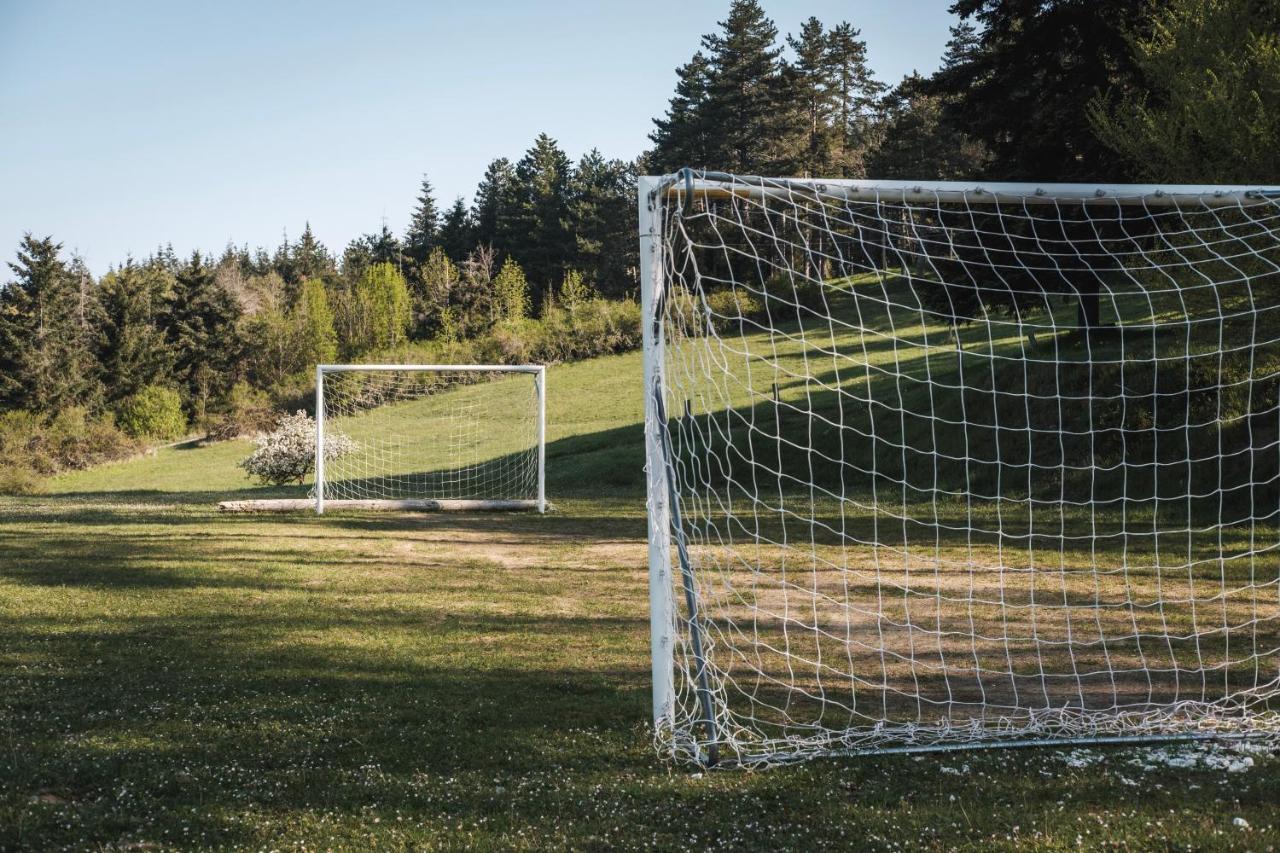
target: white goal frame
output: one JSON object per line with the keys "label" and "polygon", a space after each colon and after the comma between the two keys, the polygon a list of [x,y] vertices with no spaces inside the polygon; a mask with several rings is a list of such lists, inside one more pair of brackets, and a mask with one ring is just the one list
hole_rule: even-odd
{"label": "white goal frame", "polygon": [[[314,505],[317,514],[323,514],[327,506],[336,508],[432,510],[449,511],[493,511],[534,510],[544,514],[547,506],[545,484],[546,462],[546,365],[438,364],[318,364],[316,368],[316,420]],[[466,499],[418,500],[412,499],[382,500],[325,500],[325,406],[324,379],[327,374],[349,372],[387,372],[402,371],[449,373],[496,373],[533,374],[537,404],[536,440],[537,444],[537,497],[530,500],[472,500]]]}
{"label": "white goal frame", "polygon": [[[698,621],[699,603],[682,526],[680,501],[671,448],[671,420],[680,416],[666,411],[664,302],[667,276],[672,266],[685,263],[684,257],[663,257],[669,209],[694,198],[709,206],[720,201],[730,206],[738,199],[766,200],[815,197],[892,205],[954,203],[973,205],[1133,205],[1159,209],[1224,208],[1280,199],[1280,188],[1252,186],[1037,184],[797,179],[779,179],[685,170],[675,174],[638,178],[638,201],[643,364],[653,725],[659,750],[669,757],[706,764],[717,763],[717,744],[725,734],[716,730],[722,715],[715,706]],[[973,742],[871,743],[863,746],[808,749],[797,742],[795,752],[743,759],[748,764],[771,764],[815,754],[846,754],[933,751],[985,747],[1137,742],[1258,736],[1204,730],[1178,733],[1024,734]],[[694,737],[676,728],[688,724],[692,713],[700,730]]]}

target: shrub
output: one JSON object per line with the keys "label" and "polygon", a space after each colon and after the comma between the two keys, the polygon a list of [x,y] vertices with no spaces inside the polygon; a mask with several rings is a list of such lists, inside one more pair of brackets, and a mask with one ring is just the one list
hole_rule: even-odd
{"label": "shrub", "polygon": [[117,428],[110,417],[91,419],[83,408],[70,407],[47,419],[33,413],[22,411],[0,413],[0,478],[0,491],[8,493],[28,493],[38,488],[39,478],[129,456],[140,449],[140,445]]}
{"label": "shrub", "polygon": [[123,401],[117,409],[117,424],[129,435],[135,438],[172,439],[180,437],[186,432],[187,424],[178,392],[172,389],[151,384],[143,388]]}
{"label": "shrub", "polygon": [[[274,409],[267,394],[242,381],[233,386],[219,406],[219,410],[209,421],[206,437],[210,440],[229,440],[243,436],[254,435],[275,427],[280,417],[279,412]],[[303,381],[309,384],[309,378]]]}
{"label": "shrub", "polygon": [[39,493],[44,490],[44,482],[38,473],[29,467],[0,462],[0,494],[7,495],[27,495]]}
{"label": "shrub", "polygon": [[[257,438],[255,452],[238,464],[248,473],[267,485],[281,485],[292,482],[302,483],[305,477],[313,469],[315,453],[315,421],[302,410],[295,414],[283,417],[274,431]],[[356,442],[337,432],[330,431],[326,433],[325,460],[340,458],[358,449]]]}
{"label": "shrub", "polygon": [[707,304],[712,314],[712,321],[718,331],[744,331],[744,320],[762,318],[765,313],[764,303],[753,294],[735,289],[711,293],[707,298]]}

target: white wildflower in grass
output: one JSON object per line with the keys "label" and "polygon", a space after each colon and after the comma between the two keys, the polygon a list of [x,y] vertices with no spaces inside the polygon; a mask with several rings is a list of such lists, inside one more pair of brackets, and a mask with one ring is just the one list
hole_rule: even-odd
{"label": "white wildflower in grass", "polygon": [[[283,417],[275,430],[256,439],[256,450],[238,465],[265,484],[278,485],[293,482],[301,483],[314,466],[316,426],[314,420],[303,411]],[[353,452],[358,448],[357,443],[345,435],[327,429],[325,440],[325,460],[334,460]]]}

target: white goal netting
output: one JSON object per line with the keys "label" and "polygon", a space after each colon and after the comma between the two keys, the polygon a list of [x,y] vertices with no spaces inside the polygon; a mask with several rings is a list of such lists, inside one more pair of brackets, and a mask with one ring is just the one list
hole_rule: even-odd
{"label": "white goal netting", "polygon": [[642,188],[642,244],[647,272],[651,569],[655,578],[655,709],[660,747],[678,758],[766,763],[831,752],[1037,741],[1276,733],[1280,722],[1280,193],[1239,188],[999,187],[779,180],[685,173]]}
{"label": "white goal netting", "polygon": [[466,502],[465,506],[478,508],[481,502],[529,502],[541,508],[543,371],[538,367],[497,368],[416,367],[407,365],[378,368],[355,366],[324,366],[318,373],[323,415],[317,425],[325,455],[316,486],[326,504],[347,501],[405,501]]}

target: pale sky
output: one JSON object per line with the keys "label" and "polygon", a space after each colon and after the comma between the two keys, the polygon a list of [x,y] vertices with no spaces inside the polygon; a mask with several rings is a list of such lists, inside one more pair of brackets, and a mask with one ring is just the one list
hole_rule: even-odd
{"label": "pale sky", "polygon": [[[387,225],[402,234],[423,172],[429,173],[442,207],[471,194],[491,158],[518,159],[539,132],[549,132],[575,160],[593,146],[609,157],[632,158],[647,148],[652,118],[662,113],[675,85],[675,71],[726,15],[729,0],[595,0],[363,3],[179,2],[0,0],[0,258],[11,260],[23,231],[51,235],[85,258],[95,273],[170,241],[181,256],[195,249],[218,251],[229,241],[274,247],[285,232],[296,238],[308,219],[320,239],[338,253],[351,238]],[[947,0],[761,0],[782,33],[793,32],[812,14],[830,26],[844,19],[862,29],[874,71],[890,84],[914,69],[927,74],[937,67],[952,21]]]}

